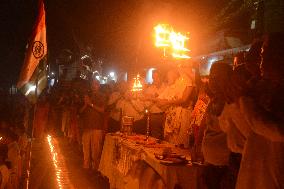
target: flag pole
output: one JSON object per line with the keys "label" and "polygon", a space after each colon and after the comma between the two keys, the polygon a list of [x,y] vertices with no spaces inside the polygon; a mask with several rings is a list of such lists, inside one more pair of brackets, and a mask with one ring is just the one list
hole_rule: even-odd
{"label": "flag pole", "polygon": [[[30,183],[31,165],[32,152],[34,137],[34,133],[35,123],[37,108],[38,93],[39,81],[39,77],[41,73],[42,70],[40,69],[38,73],[36,73],[35,84],[35,91],[34,95],[35,99],[35,104],[34,104],[32,121],[31,136],[29,147],[27,155],[28,156],[27,159],[26,164],[27,162],[27,167],[25,171],[26,176],[25,174],[24,187],[25,189],[29,189],[30,187]],[[40,12],[42,10],[43,12],[44,19],[45,19],[45,16],[43,0],[39,0],[39,8]],[[37,20],[36,25],[35,27],[38,28],[41,20]],[[33,40],[37,40],[41,41],[42,40],[35,38],[38,36],[34,35],[35,39]],[[40,62],[39,61],[35,67],[36,68]],[[43,6],[43,10],[41,8],[41,6]],[[45,25],[45,21],[44,20],[44,25]],[[37,19],[42,19],[40,18],[39,18]],[[35,56],[34,53],[33,55]],[[45,44],[44,42],[43,44]],[[44,48],[43,46],[42,48]],[[35,58],[37,58],[36,56]],[[46,69],[45,67],[44,69]],[[42,43],[41,44],[42,46]]]}
{"label": "flag pole", "polygon": [[31,164],[32,150],[32,145],[34,138],[34,125],[35,121],[34,121],[36,117],[37,106],[38,92],[38,83],[40,72],[40,70],[38,74],[37,72],[35,83],[35,99],[36,99],[33,110],[32,126],[31,133],[31,139],[29,145],[28,153],[27,164],[25,181],[25,189],[29,189],[29,184],[31,168]]}

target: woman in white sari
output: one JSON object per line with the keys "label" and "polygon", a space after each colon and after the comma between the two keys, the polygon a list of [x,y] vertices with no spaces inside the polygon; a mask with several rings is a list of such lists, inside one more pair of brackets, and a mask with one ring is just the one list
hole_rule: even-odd
{"label": "woman in white sari", "polygon": [[178,72],[174,70],[170,70],[168,73],[168,85],[164,91],[160,94],[157,101],[160,106],[167,107],[166,114],[166,118],[164,132],[164,138],[169,142],[176,145],[181,145],[185,147],[189,147],[189,133],[188,133],[190,125],[190,117],[193,107],[193,100],[190,98],[193,92],[194,88],[194,74],[190,65],[186,67],[179,67]]}

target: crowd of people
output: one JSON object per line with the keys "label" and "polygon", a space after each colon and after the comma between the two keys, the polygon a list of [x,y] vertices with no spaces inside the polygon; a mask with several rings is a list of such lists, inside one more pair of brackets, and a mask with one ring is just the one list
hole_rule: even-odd
{"label": "crowd of people", "polygon": [[209,78],[209,90],[208,94],[211,98],[211,102],[207,119],[207,127],[204,135],[203,144],[203,153],[205,161],[210,165],[206,169],[206,180],[210,188],[220,188],[224,180],[229,173],[236,179],[232,182],[234,187],[236,181],[236,188],[248,189],[251,188],[284,188],[283,171],[283,159],[284,155],[283,136],[283,81],[283,45],[284,40],[283,35],[277,34],[267,36],[262,40],[254,42],[244,58],[236,58],[233,68],[227,64],[220,62],[214,64],[211,68]]}
{"label": "crowd of people", "polygon": [[[83,168],[97,170],[99,165],[105,134],[109,132],[120,132],[122,120],[124,116],[132,117],[134,121],[132,129],[134,133],[147,135],[146,121],[148,115],[144,112],[150,113],[150,135],[158,139],[169,142],[177,147],[189,149],[192,154],[192,161],[200,161],[204,164],[203,175],[204,184],[211,189],[228,189],[232,188],[243,189],[277,189],[284,188],[284,168],[283,121],[284,105],[283,92],[284,40],[283,35],[275,34],[254,41],[248,52],[242,52],[237,54],[231,65],[220,60],[212,65],[209,76],[201,78],[195,64],[184,62],[170,68],[166,71],[158,70],[153,71],[153,83],[148,85],[144,84],[142,91],[133,91],[131,82],[120,81],[106,85],[100,85],[99,81],[92,77],[88,82],[78,77],[70,83],[59,82],[57,86],[43,92],[40,96],[35,106],[31,135],[37,138],[46,138],[46,133],[67,138],[71,144],[81,149],[83,157]],[[15,179],[20,179],[22,166],[19,162],[23,161],[27,147],[27,135],[28,127],[24,118],[14,126],[3,118],[1,122],[1,133],[8,141],[1,141],[0,165],[1,179],[1,189],[5,187],[9,182],[16,183]],[[193,112],[201,95],[206,96],[209,100],[201,123],[197,125]],[[10,165],[6,164],[8,159]]]}
{"label": "crowd of people", "polygon": [[30,106],[28,102],[23,95],[19,94],[12,96],[8,94],[1,90],[1,95],[0,99],[1,103],[0,130],[0,189],[14,189],[21,188],[25,181],[27,168],[28,168],[29,151],[30,143],[29,138],[27,132],[29,116],[29,112]]}

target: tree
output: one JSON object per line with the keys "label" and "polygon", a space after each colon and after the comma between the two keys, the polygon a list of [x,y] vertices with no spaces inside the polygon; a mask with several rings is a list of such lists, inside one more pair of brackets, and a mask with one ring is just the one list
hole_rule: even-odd
{"label": "tree", "polygon": [[252,18],[250,17],[255,15],[258,2],[258,0],[231,0],[223,10],[216,16],[215,20],[215,25],[216,29],[221,29],[219,28],[225,27],[231,24],[236,21],[241,21],[240,18],[241,18],[245,15],[246,16],[250,16],[246,18],[249,19],[251,19]]}

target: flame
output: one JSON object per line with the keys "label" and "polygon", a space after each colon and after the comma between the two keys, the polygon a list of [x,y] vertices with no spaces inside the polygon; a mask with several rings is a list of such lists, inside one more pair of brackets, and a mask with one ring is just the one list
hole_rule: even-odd
{"label": "flame", "polygon": [[60,158],[60,155],[58,150],[56,150],[56,140],[54,139],[49,135],[48,134],[47,139],[50,150],[51,155],[56,174],[56,178],[58,186],[59,189],[67,188],[65,187],[67,186],[72,189],[74,188],[69,179],[63,159]]}
{"label": "flame", "polygon": [[[159,47],[163,47],[165,52],[165,48],[170,48],[172,52],[173,53],[171,53],[174,58],[181,59],[186,59],[190,58],[186,53],[190,51],[190,50],[185,47],[185,44],[188,39],[189,39],[187,36],[183,35],[179,32],[178,33],[173,30],[169,25],[164,24],[160,24],[155,27],[154,28],[156,36],[155,46],[159,48]],[[164,54],[165,57],[165,53]]]}
{"label": "flame", "polygon": [[142,91],[143,85],[142,85],[140,80],[140,76],[138,73],[137,75],[134,79],[134,81],[133,86],[131,91],[135,91],[133,92],[138,91]]}

